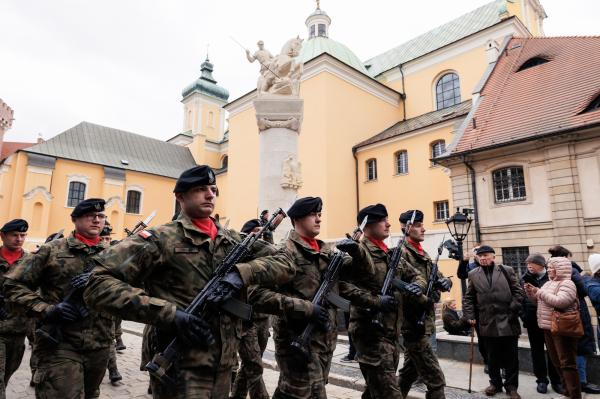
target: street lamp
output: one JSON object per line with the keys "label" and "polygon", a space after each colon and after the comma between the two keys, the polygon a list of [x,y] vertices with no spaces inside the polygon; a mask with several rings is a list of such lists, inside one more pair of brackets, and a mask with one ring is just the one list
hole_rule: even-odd
{"label": "street lamp", "polygon": [[[456,213],[448,219],[445,222],[451,235],[456,242],[458,247],[454,258],[460,262],[462,262],[464,257],[463,252],[463,242],[468,234],[472,220],[468,215],[473,212],[473,209],[467,208],[463,208],[462,213],[458,207],[457,207]],[[461,279],[461,285],[463,296],[466,291],[466,281]]]}

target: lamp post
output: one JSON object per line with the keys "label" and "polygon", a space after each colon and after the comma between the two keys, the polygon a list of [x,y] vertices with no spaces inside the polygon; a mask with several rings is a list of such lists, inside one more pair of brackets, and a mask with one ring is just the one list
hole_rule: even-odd
{"label": "lamp post", "polygon": [[[462,213],[458,207],[456,213],[448,219],[445,222],[451,235],[456,242],[458,247],[457,257],[460,263],[462,262],[464,257],[463,250],[463,242],[467,236],[472,222],[473,221],[468,215],[474,211],[468,208],[463,208]],[[461,288],[464,297],[466,290],[466,284],[465,280],[461,279]]]}

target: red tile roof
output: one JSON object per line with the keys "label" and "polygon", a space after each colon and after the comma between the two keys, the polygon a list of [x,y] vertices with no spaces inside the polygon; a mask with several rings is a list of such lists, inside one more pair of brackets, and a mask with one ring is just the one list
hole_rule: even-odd
{"label": "red tile roof", "polygon": [[2,149],[0,155],[0,161],[4,160],[5,159],[11,155],[19,150],[27,148],[32,146],[36,144],[36,143],[14,142],[8,142],[4,141],[2,145]]}
{"label": "red tile roof", "polygon": [[[600,110],[582,113],[590,102],[600,94],[600,37],[588,37],[512,38],[499,58],[497,64],[483,88],[479,104],[474,104],[475,109],[458,142],[445,157],[528,140],[557,133],[594,125],[600,123]],[[546,58],[549,62],[518,71],[520,67],[533,57]]]}

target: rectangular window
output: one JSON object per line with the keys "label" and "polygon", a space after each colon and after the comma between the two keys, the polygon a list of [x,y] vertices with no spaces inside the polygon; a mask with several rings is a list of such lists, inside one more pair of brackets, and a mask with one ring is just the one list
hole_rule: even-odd
{"label": "rectangular window", "polygon": [[435,221],[444,221],[449,218],[449,205],[448,201],[440,201],[438,202],[434,202],[435,214]]}
{"label": "rectangular window", "polygon": [[325,24],[318,24],[318,36],[323,37],[327,36],[326,35],[326,28]]}
{"label": "rectangular window", "polygon": [[526,192],[523,168],[521,167],[508,167],[494,171],[492,176],[495,198],[496,203],[526,200]]}
{"label": "rectangular window", "polygon": [[503,260],[502,262],[504,265],[513,267],[520,277],[526,272],[526,265],[525,261],[529,254],[529,247],[507,247],[502,249],[502,254]]}
{"label": "rectangular window", "polygon": [[76,207],[80,202],[84,200],[85,194],[86,184],[81,182],[71,182],[69,185],[68,197],[67,206],[70,207]]}
{"label": "rectangular window", "polygon": [[396,174],[404,174],[408,173],[408,158],[407,151],[400,151],[396,153],[395,161],[396,165]]}
{"label": "rectangular window", "polygon": [[126,212],[129,213],[139,214],[140,212],[141,193],[138,191],[131,190],[127,192]]}
{"label": "rectangular window", "polygon": [[376,180],[377,178],[377,164],[375,159],[372,159],[367,161],[367,180],[369,181]]}

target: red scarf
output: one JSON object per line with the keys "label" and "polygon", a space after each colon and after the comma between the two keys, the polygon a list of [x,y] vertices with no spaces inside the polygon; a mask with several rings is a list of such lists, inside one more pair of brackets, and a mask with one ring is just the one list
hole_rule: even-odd
{"label": "red scarf", "polygon": [[212,241],[217,236],[218,230],[215,224],[211,218],[202,218],[200,219],[192,219],[192,223],[202,232],[209,236]]}
{"label": "red scarf", "polygon": [[370,241],[380,249],[386,253],[390,250],[389,249],[385,243],[381,240],[379,240],[369,237],[367,237]]}
{"label": "red scarf", "polygon": [[6,260],[9,265],[13,265],[15,262],[21,258],[24,252],[21,248],[15,251],[9,249],[5,247],[1,247],[0,250],[0,255]]}
{"label": "red scarf", "polygon": [[305,241],[305,242],[309,244],[309,245],[314,251],[319,252],[320,252],[320,248],[318,243],[316,239],[314,238],[310,238],[303,236],[300,237]]}
{"label": "red scarf", "polygon": [[424,251],[421,245],[421,243],[416,242],[410,238],[408,238],[408,242],[415,248],[420,255],[424,255]]}
{"label": "red scarf", "polygon": [[87,238],[80,234],[76,232],[75,231],[74,237],[75,235],[75,238],[83,243],[89,247],[93,247],[98,245],[100,241],[100,236],[97,236],[93,238]]}

